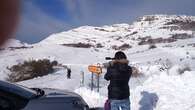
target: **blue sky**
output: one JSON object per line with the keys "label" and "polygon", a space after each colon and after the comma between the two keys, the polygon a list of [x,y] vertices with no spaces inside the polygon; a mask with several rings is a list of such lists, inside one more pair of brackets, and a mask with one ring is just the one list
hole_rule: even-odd
{"label": "blue sky", "polygon": [[22,41],[29,43],[35,43],[40,41],[49,36],[50,34],[65,31],[77,27],[85,25],[97,26],[108,25],[118,23],[131,23],[139,17],[144,15],[159,14],[164,14],[191,15],[195,15],[195,0],[22,0],[21,6],[21,10],[20,23],[18,27],[18,30],[16,34],[16,38]]}

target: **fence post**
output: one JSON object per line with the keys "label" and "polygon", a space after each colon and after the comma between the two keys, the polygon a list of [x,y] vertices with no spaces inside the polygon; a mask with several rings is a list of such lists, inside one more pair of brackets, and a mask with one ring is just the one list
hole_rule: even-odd
{"label": "fence post", "polygon": [[93,85],[94,87],[93,82],[93,74],[95,73],[92,73],[91,76],[91,91],[93,91]]}
{"label": "fence post", "polygon": [[98,76],[97,81],[98,79],[97,84],[98,87],[97,92],[99,92],[100,86],[100,75],[102,72],[102,70],[99,62],[97,65],[100,70],[99,74],[98,72],[97,74]]}
{"label": "fence post", "polygon": [[85,72],[81,71],[81,86],[84,86],[84,73]]}
{"label": "fence post", "polygon": [[99,92],[99,88],[101,87],[99,85],[100,81],[99,77],[100,79],[99,75],[100,77],[100,75],[98,73],[98,76],[97,81],[98,79],[97,84],[98,87],[97,92]]}

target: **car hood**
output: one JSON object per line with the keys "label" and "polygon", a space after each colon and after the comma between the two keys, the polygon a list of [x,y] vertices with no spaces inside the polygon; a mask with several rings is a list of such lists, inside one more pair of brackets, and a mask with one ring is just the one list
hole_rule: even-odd
{"label": "car hood", "polygon": [[45,88],[41,89],[45,91],[43,92],[45,92],[43,96],[39,97],[39,100],[48,102],[64,102],[62,103],[66,102],[69,102],[78,101],[86,105],[87,105],[87,104],[80,95],[77,94],[73,92],[66,90],[53,89],[49,88]]}
{"label": "car hood", "polygon": [[81,97],[79,95],[73,92],[67,90],[63,90],[48,88],[44,88],[41,90],[44,90],[45,94],[45,96],[49,97],[50,95],[51,97],[54,96],[56,97],[57,96],[61,97],[59,96],[68,97]]}

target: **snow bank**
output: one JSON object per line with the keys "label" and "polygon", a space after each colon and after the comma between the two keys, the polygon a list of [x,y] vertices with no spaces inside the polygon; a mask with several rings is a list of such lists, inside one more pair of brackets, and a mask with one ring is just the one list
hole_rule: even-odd
{"label": "snow bank", "polygon": [[84,100],[88,103],[89,107],[103,107],[104,104],[107,98],[107,97],[100,95],[101,94],[94,91],[92,91],[86,88],[82,87],[83,88],[79,88],[74,91],[80,95],[80,96],[84,98]]}
{"label": "snow bank", "polygon": [[154,110],[194,110],[195,108],[195,101],[194,103],[195,97],[194,98],[195,92],[195,84],[194,86],[195,80],[195,71],[190,71],[192,72],[185,72],[184,74],[180,75],[171,75],[171,76],[164,72],[163,72],[159,75],[154,75],[154,76],[147,79],[143,84],[143,85],[137,87],[133,90],[131,90],[131,95],[130,97],[132,105],[132,110]]}
{"label": "snow bank", "polygon": [[8,39],[8,40],[4,46],[3,47],[3,48],[12,47],[18,47],[27,46],[29,44],[25,43],[24,43],[18,40],[14,39]]}

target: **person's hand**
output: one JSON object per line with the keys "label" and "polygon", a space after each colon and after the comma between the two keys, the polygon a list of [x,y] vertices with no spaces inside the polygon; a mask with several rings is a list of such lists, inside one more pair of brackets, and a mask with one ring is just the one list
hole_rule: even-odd
{"label": "person's hand", "polygon": [[5,44],[5,41],[11,37],[16,29],[16,25],[18,24],[19,12],[19,0],[0,0],[0,47],[4,42]]}

